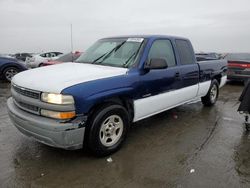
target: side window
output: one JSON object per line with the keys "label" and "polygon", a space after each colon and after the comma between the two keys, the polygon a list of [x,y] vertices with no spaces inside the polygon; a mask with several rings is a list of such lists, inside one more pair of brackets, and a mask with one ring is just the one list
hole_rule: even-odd
{"label": "side window", "polygon": [[166,60],[169,67],[176,66],[175,56],[173,50],[171,42],[168,40],[156,40],[152,45],[148,55],[148,59],[157,58],[161,58]]}
{"label": "side window", "polygon": [[188,41],[184,40],[176,40],[176,44],[177,48],[180,58],[181,64],[183,65],[190,64],[194,64],[195,62],[193,56],[193,51]]}
{"label": "side window", "polygon": [[56,54],[54,53],[50,53],[50,57],[56,57]]}

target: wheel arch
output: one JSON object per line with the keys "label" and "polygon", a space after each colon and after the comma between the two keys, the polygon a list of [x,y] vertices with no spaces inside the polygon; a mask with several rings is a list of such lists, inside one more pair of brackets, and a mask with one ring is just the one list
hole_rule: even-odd
{"label": "wheel arch", "polygon": [[7,68],[13,67],[19,69],[21,68],[14,64],[6,64],[3,68],[2,66],[1,73],[3,74]]}
{"label": "wheel arch", "polygon": [[221,74],[216,74],[218,75],[214,75],[212,78],[213,81],[214,79],[217,80],[217,81],[220,86],[221,82],[222,76]]}
{"label": "wheel arch", "polygon": [[110,104],[118,104],[122,106],[128,111],[129,115],[130,122],[131,121],[132,121],[134,117],[134,110],[133,101],[129,96],[123,95],[117,95],[119,96],[114,96],[106,98],[102,100],[98,100],[98,102],[97,102],[91,106],[88,115],[89,117],[93,116],[94,113],[100,108],[105,105]]}

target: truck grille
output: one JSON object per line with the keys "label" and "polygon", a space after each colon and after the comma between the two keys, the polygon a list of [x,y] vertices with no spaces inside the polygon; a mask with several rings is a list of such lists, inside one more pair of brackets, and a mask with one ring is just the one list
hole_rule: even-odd
{"label": "truck grille", "polygon": [[16,85],[12,85],[13,89],[18,93],[22,95],[36,99],[39,99],[40,97],[40,92],[29,90],[25,88],[20,87]]}
{"label": "truck grille", "polygon": [[75,109],[74,105],[59,105],[46,103],[42,101],[41,101],[40,97],[42,92],[34,90],[21,87],[12,83],[11,90],[12,97],[15,105],[20,109],[33,114],[41,116],[41,112],[40,114],[41,109],[43,109],[55,111],[74,111]]}
{"label": "truck grille", "polygon": [[[12,84],[11,93],[12,91],[12,96],[16,105],[17,106],[23,110],[27,111],[34,114],[38,114],[39,116],[40,111],[39,107],[35,105],[33,105],[33,103],[36,104],[34,101],[38,101],[40,100],[40,93],[39,91],[35,91]],[[26,100],[23,100],[23,97],[26,97]]]}
{"label": "truck grille", "polygon": [[39,112],[39,108],[35,106],[28,104],[18,101],[15,100],[15,102],[18,107],[23,109],[24,110],[29,111],[29,112],[38,114]]}

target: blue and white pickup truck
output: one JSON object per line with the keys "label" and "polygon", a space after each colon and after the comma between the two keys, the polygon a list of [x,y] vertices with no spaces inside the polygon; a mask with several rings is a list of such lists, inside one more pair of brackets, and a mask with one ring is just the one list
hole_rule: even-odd
{"label": "blue and white pickup truck", "polygon": [[7,103],[10,117],[13,123],[22,133],[50,146],[67,149],[77,149],[86,146],[95,154],[101,156],[107,155],[119,149],[127,136],[131,123],[135,122],[172,108],[201,98],[204,105],[211,106],[216,102],[220,89],[226,82],[227,62],[223,60],[207,61],[197,63],[190,40],[179,37],[151,35],[147,36],[142,36],[125,36],[100,39],[95,43],[82,55],[78,58],[76,63],[67,63],[25,71],[13,77],[11,90],[12,96]]}

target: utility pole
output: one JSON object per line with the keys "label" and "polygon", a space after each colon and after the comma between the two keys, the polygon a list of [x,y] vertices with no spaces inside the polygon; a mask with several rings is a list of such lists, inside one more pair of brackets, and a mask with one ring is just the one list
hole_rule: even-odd
{"label": "utility pole", "polygon": [[70,31],[71,35],[71,51],[72,63],[73,61],[73,40],[72,27],[72,22],[70,25],[70,29],[71,33]]}
{"label": "utility pole", "polygon": [[70,24],[71,38],[71,51],[73,54],[73,40],[72,27],[72,23]]}

